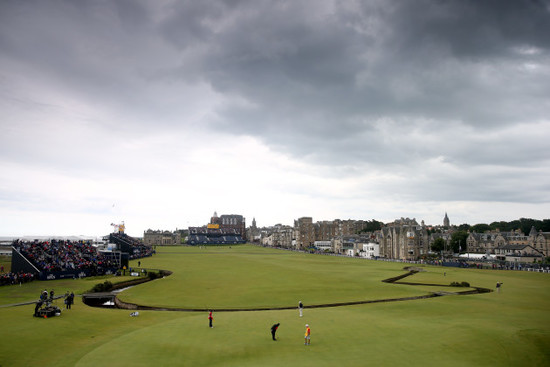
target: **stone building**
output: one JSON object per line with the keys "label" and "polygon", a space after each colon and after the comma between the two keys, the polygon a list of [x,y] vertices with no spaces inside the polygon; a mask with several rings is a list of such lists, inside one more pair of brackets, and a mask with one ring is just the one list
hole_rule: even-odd
{"label": "stone building", "polygon": [[546,232],[538,231],[533,227],[527,236],[520,230],[508,232],[500,232],[498,231],[482,233],[471,232],[467,239],[468,251],[472,253],[495,254],[499,253],[501,255],[510,249],[520,249],[521,246],[529,246],[545,257],[549,257],[550,241],[550,233]]}
{"label": "stone building", "polygon": [[495,251],[496,258],[500,260],[525,263],[531,263],[535,261],[540,261],[543,257],[542,253],[531,246],[526,244],[521,245],[515,244],[506,244],[496,248]]}
{"label": "stone building", "polygon": [[507,245],[527,245],[529,241],[529,237],[523,234],[520,230],[509,232],[498,232],[496,237],[494,241],[496,246],[496,248],[501,247]]}
{"label": "stone building", "polygon": [[354,220],[350,219],[346,220],[335,219],[331,221],[319,221],[314,224],[315,238],[316,241],[328,241],[332,239],[337,236],[348,236],[358,234],[367,226],[367,222],[360,220]]}
{"label": "stone building", "polygon": [[494,254],[494,251],[497,246],[495,243],[498,233],[479,233],[473,232],[468,235],[466,240],[467,244],[467,248],[468,252],[472,253],[489,254]]}
{"label": "stone building", "polygon": [[285,225],[278,224],[274,226],[261,229],[261,244],[265,246],[279,247],[286,248],[293,248],[294,229],[293,227]]}
{"label": "stone building", "polygon": [[292,248],[293,244],[294,230],[291,226],[277,225],[274,229],[272,236],[272,245],[278,247],[288,248]]}
{"label": "stone building", "polygon": [[354,234],[356,235],[336,236],[332,241],[332,247],[335,253],[340,254],[344,254],[350,256],[358,256],[364,249],[364,245],[368,244],[370,241],[368,236],[363,236]]}
{"label": "stone building", "polygon": [[257,226],[255,218],[253,218],[251,226],[247,229],[247,239],[251,242],[256,242],[256,243],[260,242],[261,236],[261,231]]}
{"label": "stone building", "polygon": [[386,258],[408,260],[415,260],[429,252],[429,241],[426,227],[417,223],[415,219],[402,218],[387,225],[382,229],[380,239],[380,256]]}
{"label": "stone building", "polygon": [[294,228],[296,244],[296,249],[304,249],[313,246],[315,241],[315,232],[313,224],[311,217],[303,217],[294,221]]}
{"label": "stone building", "polygon": [[337,227],[333,221],[319,221],[314,224],[315,237],[316,241],[329,241],[336,236],[337,231]]}
{"label": "stone building", "polygon": [[546,232],[538,231],[533,227],[532,228],[529,235],[530,240],[529,242],[532,247],[537,250],[544,254],[545,257],[550,257],[550,232]]}
{"label": "stone building", "polygon": [[[286,227],[279,224],[274,227],[263,228],[259,231],[261,236],[261,244],[269,246],[292,247],[300,250],[316,246],[314,242],[323,241],[331,241],[335,238],[345,236],[354,236],[361,232],[369,224],[366,221],[349,219],[345,220],[336,219],[331,221],[320,221],[313,223],[312,217],[302,217],[294,221],[294,227]],[[377,237],[375,233],[369,233],[370,240],[375,241]],[[289,233],[288,228],[293,228],[292,236]],[[251,226],[249,233],[253,230]]]}
{"label": "stone building", "polygon": [[171,232],[166,230],[153,230],[149,229],[144,232],[143,240],[144,244],[149,246],[156,245],[180,245],[182,242],[182,235],[181,231],[176,230],[175,232]]}

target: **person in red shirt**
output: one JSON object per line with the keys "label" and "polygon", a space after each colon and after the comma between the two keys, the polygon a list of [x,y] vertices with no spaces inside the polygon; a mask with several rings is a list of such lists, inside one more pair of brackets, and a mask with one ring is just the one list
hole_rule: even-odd
{"label": "person in red shirt", "polygon": [[209,314],[208,318],[209,320],[209,327],[212,328],[213,328],[213,320],[212,311],[210,311]]}
{"label": "person in red shirt", "polygon": [[310,339],[311,331],[308,324],[306,324],[305,339],[305,345],[310,345]]}
{"label": "person in red shirt", "polygon": [[276,340],[275,335],[276,332],[280,324],[281,323],[278,323],[274,324],[271,328],[272,339],[275,340]]}

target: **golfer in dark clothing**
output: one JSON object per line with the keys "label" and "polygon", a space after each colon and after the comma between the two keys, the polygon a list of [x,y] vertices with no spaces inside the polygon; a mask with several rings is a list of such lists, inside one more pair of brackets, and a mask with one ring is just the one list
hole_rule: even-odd
{"label": "golfer in dark clothing", "polygon": [[278,328],[280,324],[281,323],[276,323],[278,324],[274,324],[271,328],[272,339],[275,340],[276,340],[275,335]]}
{"label": "golfer in dark clothing", "polygon": [[38,311],[43,304],[43,301],[40,300],[36,302],[35,310],[34,312],[34,316],[39,316],[39,315]]}
{"label": "golfer in dark clothing", "polygon": [[68,309],[71,309],[72,304],[74,304],[74,294],[72,291],[68,297],[67,302]]}

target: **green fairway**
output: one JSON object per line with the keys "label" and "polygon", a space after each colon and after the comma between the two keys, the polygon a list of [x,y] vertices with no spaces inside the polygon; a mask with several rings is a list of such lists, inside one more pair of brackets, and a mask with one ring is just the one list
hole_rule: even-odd
{"label": "green fairway", "polygon": [[[174,271],[171,276],[131,288],[120,295],[123,300],[144,305],[226,308],[272,306],[296,306],[301,299],[306,306],[325,303],[407,297],[437,291],[453,291],[457,289],[442,286],[455,281],[493,289],[497,281],[504,282],[503,291],[472,295],[453,295],[427,299],[327,308],[304,309],[304,317],[300,318],[297,310],[222,312],[214,312],[214,329],[208,328],[207,312],[140,311],[139,317],[130,317],[130,311],[86,307],[78,298],[72,310],[62,312],[62,316],[49,319],[32,318],[33,305],[0,308],[0,366],[94,366],[103,365],[140,366],[341,366],[542,366],[550,364],[550,274],[504,271],[458,269],[424,266],[424,271],[407,278],[408,282],[442,284],[436,287],[381,283],[381,280],[403,274],[405,264],[306,254],[248,246],[198,248],[174,247],[158,248],[155,256],[141,260],[141,266]],[[67,288],[81,293],[104,279],[85,279],[34,283],[0,288],[1,304],[11,304],[13,300],[35,299],[40,290],[54,288],[61,295]],[[305,323],[309,323],[312,331],[311,346],[303,345]],[[276,341],[271,341],[270,326],[277,322],[281,322]]]}
{"label": "green fairway", "polygon": [[173,269],[173,274],[166,278],[127,290],[118,297],[126,302],[162,307],[209,308],[296,307],[300,299],[308,305],[415,296],[426,294],[426,290],[413,287],[387,284],[380,281],[403,273],[403,265],[398,263],[385,263],[338,257],[307,254],[249,246],[234,246],[230,247],[208,247],[200,249],[182,248],[161,248],[154,258],[143,261],[147,266]]}

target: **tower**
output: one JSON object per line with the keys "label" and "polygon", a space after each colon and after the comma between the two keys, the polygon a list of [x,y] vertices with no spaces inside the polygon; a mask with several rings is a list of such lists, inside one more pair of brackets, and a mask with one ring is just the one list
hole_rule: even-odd
{"label": "tower", "polygon": [[219,226],[220,222],[220,219],[217,214],[217,212],[214,212],[213,216],[211,218],[210,224],[218,224]]}
{"label": "tower", "polygon": [[445,216],[443,222],[443,226],[446,227],[450,227],[450,223],[447,213],[445,213]]}

